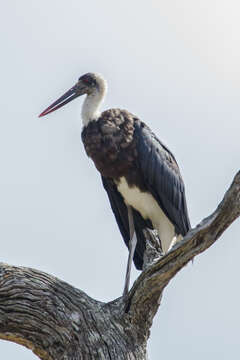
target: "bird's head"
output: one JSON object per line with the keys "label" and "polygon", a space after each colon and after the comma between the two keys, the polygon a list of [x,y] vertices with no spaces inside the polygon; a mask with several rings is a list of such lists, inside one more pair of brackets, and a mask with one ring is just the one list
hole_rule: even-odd
{"label": "bird's head", "polygon": [[105,79],[101,75],[94,73],[86,73],[78,79],[78,82],[69,90],[42,112],[39,116],[40,117],[44,116],[60,108],[69,102],[78,97],[85,94],[89,96],[99,95],[100,97],[104,96],[107,89],[107,85]]}

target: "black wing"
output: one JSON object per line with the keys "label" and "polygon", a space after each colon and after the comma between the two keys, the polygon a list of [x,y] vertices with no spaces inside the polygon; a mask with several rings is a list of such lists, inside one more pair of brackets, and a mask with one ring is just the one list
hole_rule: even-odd
{"label": "black wing", "polygon": [[[123,198],[113,181],[109,179],[102,176],[103,185],[108,194],[109,200],[119,228],[125,243],[128,248],[129,240],[129,231],[128,212],[127,207],[124,202]],[[132,208],[133,213],[134,227],[136,232],[137,240],[136,250],[135,251],[133,260],[135,265],[138,270],[141,270],[143,265],[143,258],[146,245],[145,237],[143,231],[144,229],[148,228],[152,229],[152,225],[150,221],[143,219],[139,212]]]}
{"label": "black wing", "polygon": [[190,228],[190,224],[186,202],[184,185],[177,163],[172,153],[168,150],[166,146],[162,144],[150,129],[143,123],[139,121],[135,121],[135,134],[137,142],[138,164],[141,173],[147,190],[151,193],[158,203],[165,214],[174,225],[176,233],[184,236]]}

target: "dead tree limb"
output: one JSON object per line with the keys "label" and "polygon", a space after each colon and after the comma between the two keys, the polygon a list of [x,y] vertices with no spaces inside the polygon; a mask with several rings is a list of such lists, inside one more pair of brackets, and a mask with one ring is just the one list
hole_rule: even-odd
{"label": "dead tree limb", "polygon": [[100,302],[91,298],[85,293],[54,277],[34,269],[10,266],[4,263],[0,263],[0,338],[21,344],[31,349],[40,359],[49,360],[112,359],[131,359],[146,360],[146,345],[153,318],[159,306],[163,290],[176,273],[197,255],[211,246],[240,214],[240,171],[235,177],[232,184],[214,213],[205,219],[194,229],[189,232],[182,241],[175,246],[169,253],[158,260],[144,270],[134,284],[128,295],[124,298],[119,298],[109,303]]}

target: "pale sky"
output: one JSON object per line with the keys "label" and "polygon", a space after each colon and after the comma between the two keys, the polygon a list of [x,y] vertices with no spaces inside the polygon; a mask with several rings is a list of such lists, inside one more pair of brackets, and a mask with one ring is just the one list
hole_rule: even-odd
{"label": "pale sky", "polygon": [[[91,160],[87,158],[80,139],[81,127],[81,98],[45,118],[39,119],[38,114],[75,83],[79,76],[87,72],[101,72],[108,81],[109,91],[103,108],[118,107],[129,110],[145,121],[169,147],[177,158],[184,179],[191,222],[194,226],[215,209],[239,168],[240,140],[240,107],[239,103],[240,75],[239,69],[240,57],[240,1],[228,0],[123,1],[40,0],[9,0],[2,3],[0,16],[1,58],[1,83],[0,162],[1,166],[0,211],[1,260],[10,264],[33,267],[59,277],[99,300],[109,301],[121,295],[127,258],[127,252],[114,218],[99,176]],[[239,309],[240,297],[239,280],[240,224],[238,219],[218,242],[177,275],[165,291],[161,306],[155,318],[148,347],[149,360],[167,359],[237,359],[240,355],[239,345],[240,321]],[[24,360],[37,359],[30,351],[12,343],[0,341],[1,359],[20,358]],[[139,274],[135,270],[132,279]]]}

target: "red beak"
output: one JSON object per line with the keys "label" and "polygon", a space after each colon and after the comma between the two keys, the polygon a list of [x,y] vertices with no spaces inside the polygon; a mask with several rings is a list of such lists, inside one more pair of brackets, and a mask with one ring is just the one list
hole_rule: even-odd
{"label": "red beak", "polygon": [[75,85],[63,95],[48,107],[38,116],[40,117],[44,116],[60,108],[77,97],[84,94],[85,92],[83,87],[79,87],[78,85],[79,84]]}

